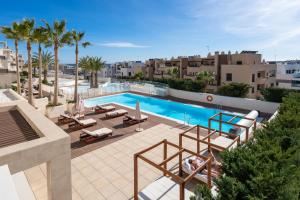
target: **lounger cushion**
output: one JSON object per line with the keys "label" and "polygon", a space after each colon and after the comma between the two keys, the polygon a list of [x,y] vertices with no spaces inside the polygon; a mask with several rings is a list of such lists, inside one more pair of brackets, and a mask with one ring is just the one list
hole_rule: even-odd
{"label": "lounger cushion", "polygon": [[[191,166],[188,161],[190,159],[195,159],[194,155],[193,157],[192,157],[185,159],[182,167],[183,171],[188,174],[190,174],[194,171],[191,168]],[[207,177],[207,175],[202,173],[201,172],[201,171],[197,173],[194,177],[199,180],[205,183],[207,183],[208,182]]]}
{"label": "lounger cushion", "polygon": [[128,113],[128,111],[123,109],[118,109],[120,110],[117,110],[106,113],[107,116],[113,116],[117,115],[124,114]]}
{"label": "lounger cushion", "polygon": [[[142,113],[141,118],[141,120],[145,120],[149,118],[148,117],[147,115],[143,115]],[[126,116],[129,118],[135,120],[136,119],[135,116]]]}
{"label": "lounger cushion", "polygon": [[81,123],[79,124],[86,125],[92,124],[98,122],[94,119],[93,119],[89,118],[91,119],[77,120]]}
{"label": "lounger cushion", "polygon": [[115,107],[110,105],[106,106],[97,106],[101,109],[106,110],[111,110],[115,109]]}
{"label": "lounger cushion", "polygon": [[[222,148],[227,148],[232,144],[233,140],[225,137],[223,136],[219,136],[215,139],[213,139],[212,138],[211,143],[216,145],[219,146],[224,147]],[[236,146],[236,144],[233,144],[232,147]]]}
{"label": "lounger cushion", "polygon": [[83,132],[88,134],[89,135],[96,137],[99,137],[113,133],[112,132],[112,130],[107,128],[100,128],[102,129],[98,129],[93,131],[89,131],[85,129],[83,129]]}

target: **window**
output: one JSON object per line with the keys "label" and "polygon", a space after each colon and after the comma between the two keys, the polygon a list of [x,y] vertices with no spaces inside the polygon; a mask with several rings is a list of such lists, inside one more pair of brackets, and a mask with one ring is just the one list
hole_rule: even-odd
{"label": "window", "polygon": [[255,91],[254,87],[252,87],[252,93],[256,92]]}
{"label": "window", "polygon": [[255,74],[252,74],[252,82],[255,82]]}
{"label": "window", "polygon": [[261,77],[261,73],[259,71],[257,74],[257,78],[260,78]]}
{"label": "window", "polygon": [[276,82],[276,86],[280,85],[278,84],[280,83]]}
{"label": "window", "polygon": [[242,65],[242,61],[237,61],[237,63],[236,61],[237,65]]}
{"label": "window", "polygon": [[270,87],[274,87],[274,83],[271,83]]}
{"label": "window", "polygon": [[259,91],[261,89],[260,85],[257,85],[257,90]]}
{"label": "window", "polygon": [[232,81],[232,73],[226,73],[226,81]]}

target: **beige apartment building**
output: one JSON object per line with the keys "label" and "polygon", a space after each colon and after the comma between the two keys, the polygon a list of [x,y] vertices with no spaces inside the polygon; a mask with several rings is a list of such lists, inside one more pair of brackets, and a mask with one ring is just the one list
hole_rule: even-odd
{"label": "beige apartment building", "polygon": [[[14,52],[9,48],[8,47],[6,42],[1,42],[0,40],[0,44],[2,44],[2,47],[0,47],[0,72],[5,73],[12,72],[16,72],[16,59],[15,52]],[[20,71],[21,71],[24,65],[24,60],[22,56],[22,55],[19,54],[17,60],[18,58],[19,63],[19,67]]]}
{"label": "beige apartment building", "polygon": [[253,98],[259,98],[261,95],[259,91],[263,88],[275,86],[276,81],[275,77],[276,71],[276,64],[268,64],[262,60],[262,55],[257,53],[256,51],[248,51],[236,52],[232,55],[230,51],[228,53],[216,51],[214,54],[209,53],[206,57],[201,57],[200,55],[184,57],[172,58],[168,60],[164,59],[151,59],[146,62],[146,66],[144,72],[146,77],[151,78],[170,78],[169,71],[174,68],[178,68],[179,73],[177,77],[195,79],[198,72],[207,71],[215,75],[215,81],[209,85],[209,89],[215,90],[220,86],[233,82],[245,83],[250,85],[251,89],[249,92],[248,97]]}

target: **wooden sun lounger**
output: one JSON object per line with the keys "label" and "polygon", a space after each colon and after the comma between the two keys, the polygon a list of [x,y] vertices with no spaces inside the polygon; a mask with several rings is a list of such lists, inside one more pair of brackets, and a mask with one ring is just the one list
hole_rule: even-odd
{"label": "wooden sun lounger", "polygon": [[94,111],[97,115],[98,114],[109,112],[115,110],[115,107],[110,105],[106,106],[102,106],[98,105],[96,107],[95,105]]}
{"label": "wooden sun lounger", "polygon": [[148,116],[146,115],[141,115],[141,119],[139,120],[135,118],[135,116],[124,115],[126,116],[123,118],[123,124],[126,125],[132,125],[142,122],[146,121],[148,118]]}
{"label": "wooden sun lounger", "polygon": [[113,131],[111,129],[105,128],[101,128],[93,131],[89,131],[85,129],[81,130],[84,132],[80,134],[80,141],[84,141],[88,143],[89,142],[95,141],[95,140],[103,138],[107,136],[112,136]]}
{"label": "wooden sun lounger", "polygon": [[97,121],[94,119],[89,119],[79,120],[74,118],[74,121],[73,122],[69,124],[69,128],[72,129],[78,130],[80,129],[89,127],[97,124]]}
{"label": "wooden sun lounger", "polygon": [[125,115],[126,114],[128,114],[128,111],[123,109],[118,109],[120,110],[110,111],[112,112],[107,112],[105,115],[106,118],[113,118]]}

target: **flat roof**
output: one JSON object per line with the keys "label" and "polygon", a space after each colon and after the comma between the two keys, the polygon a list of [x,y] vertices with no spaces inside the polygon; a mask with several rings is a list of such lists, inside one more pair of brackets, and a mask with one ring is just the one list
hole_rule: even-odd
{"label": "flat roof", "polygon": [[41,137],[39,137],[39,136],[33,129],[21,114],[15,107],[5,107],[6,109],[2,108],[2,110],[0,110],[0,148],[4,147],[9,146],[27,141],[33,140]]}

